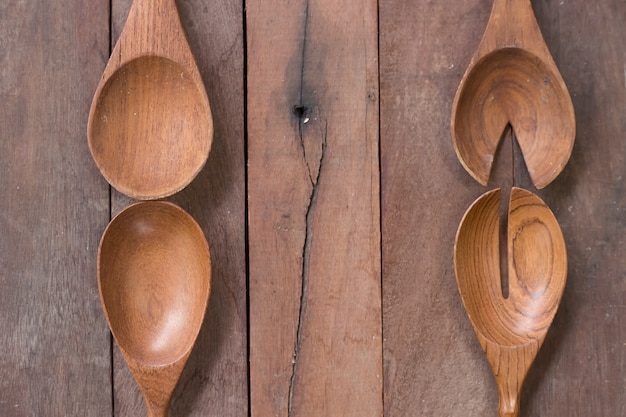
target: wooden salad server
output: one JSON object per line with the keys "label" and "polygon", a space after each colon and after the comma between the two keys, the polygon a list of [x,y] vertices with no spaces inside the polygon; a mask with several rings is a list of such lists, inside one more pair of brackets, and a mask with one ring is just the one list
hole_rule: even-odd
{"label": "wooden salad server", "polygon": [[94,96],[88,120],[88,142],[91,153],[102,174],[112,186],[128,196],[141,200],[162,198],[179,191],[190,183],[204,166],[212,143],[213,125],[207,93],[182,27],[175,0],[134,0],[120,38],[114,48]]}
{"label": "wooden salad server", "polygon": [[455,151],[461,163],[471,176],[483,185],[487,185],[498,143],[507,125],[512,126],[520,146],[532,181],[538,189],[545,187],[562,171],[571,154],[575,136],[575,119],[574,110],[568,90],[544,41],[534,15],[530,0],[494,0],[492,11],[484,34],[459,86],[452,106],[451,129]]}
{"label": "wooden salad server", "polygon": [[202,230],[189,214],[171,203],[150,201],[133,204],[118,214],[108,225],[101,240],[98,255],[98,283],[100,297],[108,324],[124,358],[143,395],[148,417],[167,417],[172,394],[191,351],[201,327],[209,299],[211,267],[209,249]]}
{"label": "wooden salad server", "polygon": [[528,191],[513,187],[511,192],[508,219],[508,297],[504,299],[501,284],[499,251],[499,231],[500,189],[485,193],[475,201],[465,214],[457,232],[454,256],[456,280],[463,304],[495,376],[499,392],[499,416],[504,417],[517,417],[519,413],[520,394],[525,377],[543,342],[557,310],[565,287],[567,270],[567,259],[565,243],[559,226],[552,212],[539,197]]}

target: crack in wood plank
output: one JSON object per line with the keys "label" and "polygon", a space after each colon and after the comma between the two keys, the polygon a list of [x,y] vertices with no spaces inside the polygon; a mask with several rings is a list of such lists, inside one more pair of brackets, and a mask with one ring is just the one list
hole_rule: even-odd
{"label": "crack in wood plank", "polygon": [[308,283],[308,269],[311,241],[311,222],[312,212],[316,204],[318,188],[319,178],[321,171],[321,161],[323,157],[323,151],[320,160],[320,166],[314,183],[310,166],[307,159],[306,147],[304,142],[303,121],[308,109],[303,104],[303,94],[305,74],[305,62],[309,17],[309,3],[307,0],[305,9],[302,48],[300,68],[300,90],[299,105],[294,107],[294,112],[299,118],[298,122],[300,145],[302,151],[302,155],[312,187],[305,216],[305,233],[303,247],[300,292],[300,304],[297,327],[292,360],[292,367],[288,390],[287,407],[287,413],[288,417],[292,417],[293,407],[293,398],[299,351],[302,335],[302,324],[306,306]]}
{"label": "crack in wood plank", "polygon": [[300,299],[300,307],[298,319],[297,331],[292,362],[292,373],[290,379],[288,395],[288,416],[291,417],[293,408],[293,397],[298,361],[299,350],[301,345],[303,324],[306,308],[308,284],[309,284],[309,266],[313,234],[313,221],[320,185],[320,180],[327,147],[327,123],[324,124],[324,130],[322,134],[321,152],[318,163],[318,170],[314,179],[309,162],[306,157],[306,152],[303,139],[302,126],[303,122],[301,120],[300,125],[301,147],[302,153],[308,172],[311,183],[311,191],[305,215],[305,235],[302,253],[301,288]]}

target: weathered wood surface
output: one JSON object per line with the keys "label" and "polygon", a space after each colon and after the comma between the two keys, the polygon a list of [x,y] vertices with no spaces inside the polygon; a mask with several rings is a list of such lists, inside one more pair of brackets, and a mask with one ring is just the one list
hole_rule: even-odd
{"label": "weathered wood surface", "polygon": [[377,21],[376,2],[295,1],[289,3],[259,0],[246,2],[248,78],[248,173],[251,415],[256,417],[277,416],[382,416],[382,367],[379,206]]}
{"label": "weathered wood surface", "polygon": [[[468,205],[485,190],[464,171],[454,154],[448,127],[453,95],[485,28],[492,3],[486,0],[464,0],[453,3],[388,0],[380,1],[381,111],[381,160],[383,256],[383,297],[385,353],[385,417],[425,415],[466,416],[497,416],[497,385],[461,306],[452,268],[452,250],[457,226]],[[626,90],[624,83],[626,4],[618,0],[593,2],[573,1],[532,1],[539,25],[571,94],[577,118],[577,136],[570,162],[557,180],[538,193],[554,211],[562,227],[568,251],[569,277],[561,307],[526,381],[522,397],[521,416],[572,415],[626,415],[626,355],[624,314],[626,290],[623,234],[626,221],[624,187],[626,144],[622,139],[625,128]],[[518,184],[534,191],[523,166],[517,167]],[[492,178],[490,188],[511,180]]]}
{"label": "weathered wood surface", "polygon": [[577,137],[570,163],[561,176],[540,194],[556,213],[562,227],[568,248],[569,274],[566,292],[552,331],[548,336],[542,361],[530,373],[527,394],[528,416],[543,415],[584,415],[613,416],[626,415],[626,282],[626,251],[624,236],[626,229],[626,143],[623,138],[626,127],[626,36],[626,3],[620,0],[606,0],[592,3],[578,0],[566,2],[559,7],[559,1],[536,9],[541,15],[563,75],[572,95],[577,117]]}
{"label": "weathered wood surface", "polygon": [[[170,411],[172,416],[203,416],[208,415],[240,417],[248,414],[247,314],[246,301],[244,110],[244,94],[243,11],[241,1],[207,2],[206,1],[177,2],[182,23],[205,84],[213,115],[214,135],[211,151],[206,166],[189,186],[169,199],[190,213],[203,229],[210,247],[212,266],[211,296],[203,327],[173,397]],[[138,389],[116,345],[114,351],[114,416],[145,416],[145,409]],[[131,2],[127,0],[114,0],[112,10],[113,42],[117,39],[125,21]],[[112,216],[133,201],[114,191],[112,197]]]}
{"label": "weathered wood surface", "polygon": [[94,262],[100,233],[108,221],[108,189],[91,161],[85,140],[87,117],[93,89],[99,79],[108,55],[108,5],[106,1],[69,1],[65,2],[32,1],[28,2],[3,1],[0,5],[0,374],[0,415],[9,417],[82,415],[87,416],[107,416],[111,409],[109,333],[99,304]]}
{"label": "weathered wood surface", "polygon": [[[454,153],[449,128],[452,98],[488,20],[491,0],[426,1],[380,0],[378,28],[375,2],[348,2],[308,1],[284,2],[247,1],[247,15],[241,1],[216,2],[178,1],[181,18],[207,88],[215,123],[215,137],[207,166],[187,189],[171,199],[190,212],[202,227],[212,248],[213,292],[202,331],[173,400],[171,416],[287,416],[290,403],[293,415],[381,415],[384,376],[384,416],[495,416],[498,402],[495,381],[458,296],[451,259],[455,233],[464,211],[484,190],[462,168]],[[108,58],[110,42],[117,38],[131,1],[117,0],[112,3],[113,34],[109,33],[109,1],[0,1],[0,416],[142,416],[146,414],[135,384],[109,336],[97,293],[95,264],[98,241],[110,217],[132,201],[114,192],[109,209],[109,189],[92,162],[86,143],[86,124],[90,101]],[[554,183],[537,193],[557,215],[568,248],[569,276],[562,304],[524,386],[521,416],[626,416],[625,233],[626,109],[626,3],[620,0],[532,1],[542,33],[572,95],[577,121],[577,136],[570,162]],[[247,365],[245,123],[246,105],[248,117],[250,288],[250,369]],[[382,253],[384,375],[380,363],[380,272],[376,269]],[[300,293],[304,269],[308,302],[300,320]],[[516,184],[535,191],[519,163]],[[377,193],[382,200],[382,248],[379,244]],[[292,362],[299,325],[301,334],[297,369]],[[510,180],[496,173],[488,187],[504,185]],[[381,139],[380,186],[379,190],[376,142]]]}

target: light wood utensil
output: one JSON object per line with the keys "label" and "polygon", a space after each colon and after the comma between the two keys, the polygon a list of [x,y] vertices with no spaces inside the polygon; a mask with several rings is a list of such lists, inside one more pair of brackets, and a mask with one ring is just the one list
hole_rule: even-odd
{"label": "light wood utensil", "polygon": [[212,141],[213,125],[208,98],[201,77],[184,33],[174,0],[135,0],[129,12],[129,16],[95,93],[90,111],[88,125],[88,144],[93,157],[102,174],[112,186],[129,196],[139,199],[155,199],[165,197],[179,191],[191,182],[202,168],[207,160]]}
{"label": "light wood utensil", "polygon": [[98,255],[98,281],[100,297],[107,321],[121,352],[142,392],[149,417],[167,417],[172,394],[191,351],[202,324],[210,292],[210,279],[211,269],[209,248],[202,231],[193,218],[180,208],[169,202],[139,202],[125,209],[112,220],[106,229],[101,240]]}
{"label": "light wood utensil", "polygon": [[500,189],[487,192],[477,199],[465,214],[456,236],[454,261],[457,284],[464,305],[479,341],[495,376],[499,392],[499,413],[501,417],[517,417],[519,413],[519,399],[524,379],[542,344],[559,305],[565,287],[567,270],[567,259],[565,243],[559,226],[553,214],[541,199],[528,191],[513,186],[510,198],[508,221],[508,298],[503,297],[500,276],[499,241],[499,213]]}
{"label": "light wood utensil", "polygon": [[530,0],[495,0],[486,30],[459,86],[453,103],[451,127],[455,151],[464,168],[481,184],[487,185],[496,149],[507,124],[512,125],[521,149],[532,181],[537,188],[544,188],[561,172],[570,157],[575,137],[575,118],[573,106],[566,86],[544,41],[533,12]]}

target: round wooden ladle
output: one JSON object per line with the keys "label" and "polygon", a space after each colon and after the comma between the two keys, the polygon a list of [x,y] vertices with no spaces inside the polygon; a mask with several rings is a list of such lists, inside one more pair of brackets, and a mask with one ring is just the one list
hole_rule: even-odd
{"label": "round wooden ladle", "polygon": [[149,417],[167,417],[172,394],[191,351],[202,324],[210,292],[210,279],[211,269],[209,249],[202,231],[193,218],[180,208],[170,203],[160,201],[137,203],[126,208],[112,220],[106,229],[101,240],[98,255],[98,281],[100,297],[107,321],[121,352],[142,392]]}
{"label": "round wooden ladle", "polygon": [[481,184],[487,185],[498,143],[507,125],[512,125],[523,154],[532,181],[538,189],[545,187],[561,172],[570,157],[575,137],[575,118],[573,106],[567,88],[545,43],[534,15],[530,0],[495,0],[486,30],[458,88],[452,108],[451,129],[455,151],[464,168]]}
{"label": "round wooden ladle", "polygon": [[465,214],[457,232],[454,257],[456,279],[461,298],[477,336],[495,376],[499,391],[499,413],[501,417],[517,417],[519,413],[519,400],[523,382],[531,365],[534,360],[557,310],[565,287],[567,270],[566,248],[560,228],[553,214],[541,199],[529,191],[514,187],[511,192],[508,219],[508,297],[504,298],[500,279],[499,231],[500,189],[485,193],[475,201]]}
{"label": "round wooden ladle", "polygon": [[135,0],[129,12],[128,18],[118,41],[113,50],[92,102],[88,123],[88,142],[91,153],[102,174],[111,185],[128,196],[142,200],[162,198],[179,191],[190,183],[204,166],[212,143],[213,125],[208,98],[199,72],[183,30],[174,0]]}

